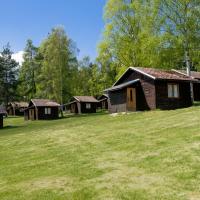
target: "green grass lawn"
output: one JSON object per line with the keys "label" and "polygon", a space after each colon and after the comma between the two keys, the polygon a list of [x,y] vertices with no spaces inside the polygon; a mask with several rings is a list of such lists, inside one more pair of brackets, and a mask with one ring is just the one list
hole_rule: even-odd
{"label": "green grass lawn", "polygon": [[147,200],[166,200],[183,199],[194,200],[200,199],[200,107],[196,106],[191,108],[172,111],[158,111],[135,113],[124,115],[113,116],[106,114],[101,114],[71,117],[54,121],[46,121],[24,122],[22,118],[10,118],[5,120],[6,129],[0,130],[0,200],[60,200],[73,199],[77,200],[92,199],[105,199],[110,200],[114,199]]}

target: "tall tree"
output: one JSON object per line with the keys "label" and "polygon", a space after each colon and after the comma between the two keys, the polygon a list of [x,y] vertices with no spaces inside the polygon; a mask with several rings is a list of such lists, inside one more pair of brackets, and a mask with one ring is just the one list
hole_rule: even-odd
{"label": "tall tree", "polygon": [[53,29],[51,33],[48,35],[47,39],[44,40],[39,49],[39,52],[43,57],[41,64],[42,65],[41,72],[39,78],[39,82],[37,95],[43,97],[51,98],[61,103],[66,102],[71,96],[73,91],[70,85],[73,85],[73,73],[75,73],[77,67],[76,63],[78,63],[74,54],[74,50],[71,40],[67,36],[63,28],[59,27]]}
{"label": "tall tree", "polygon": [[[119,77],[126,68],[130,66],[137,66],[168,68],[179,68],[183,66],[186,52],[187,52],[193,65],[199,66],[199,61],[200,33],[199,29],[200,25],[200,2],[196,0],[126,0],[108,0],[105,9],[105,28],[102,42],[99,44],[99,48],[98,60],[103,71],[110,71],[117,74],[115,78]],[[111,77],[107,78],[111,80]]]}
{"label": "tall tree", "polygon": [[[200,1],[194,0],[161,0],[160,12],[160,16],[165,20],[162,27],[163,32],[167,35],[165,42],[168,49],[172,48],[176,52],[176,56],[180,61],[185,62],[188,56],[193,67],[200,67],[200,61],[199,57],[200,53]],[[182,67],[180,65],[176,67]]]}
{"label": "tall tree", "polygon": [[25,96],[28,99],[35,97],[36,93],[36,84],[38,73],[38,66],[39,66],[37,62],[37,50],[38,50],[33,44],[32,40],[28,39],[27,42],[24,52],[23,59],[24,57],[24,62],[23,62],[21,67],[20,70],[19,81],[20,79],[19,91],[21,94],[21,96]]}
{"label": "tall tree", "polygon": [[0,91],[1,95],[0,97],[0,101],[3,102],[7,105],[9,101],[10,101],[14,100],[17,96],[16,91],[17,86],[18,68],[18,63],[14,60],[12,58],[12,52],[8,43],[3,49],[2,53],[1,51],[0,62]]}

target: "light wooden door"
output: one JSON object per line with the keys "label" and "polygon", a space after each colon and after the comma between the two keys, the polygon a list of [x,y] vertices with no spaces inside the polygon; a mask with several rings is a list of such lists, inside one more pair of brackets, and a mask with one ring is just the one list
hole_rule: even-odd
{"label": "light wooden door", "polygon": [[136,111],[136,89],[134,88],[127,88],[127,110],[130,111]]}
{"label": "light wooden door", "polygon": [[30,121],[31,120],[35,120],[34,113],[34,109],[30,109],[29,112]]}

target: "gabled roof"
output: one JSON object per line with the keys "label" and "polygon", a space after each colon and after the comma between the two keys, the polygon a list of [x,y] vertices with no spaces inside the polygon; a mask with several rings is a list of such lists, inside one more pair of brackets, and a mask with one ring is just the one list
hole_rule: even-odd
{"label": "gabled roof", "polygon": [[85,102],[94,103],[98,103],[98,101],[95,97],[91,96],[74,96],[73,98],[80,102]]}
{"label": "gabled roof", "polygon": [[54,101],[46,99],[31,99],[31,102],[35,105],[33,106],[40,107],[58,107],[61,105],[59,104]]}
{"label": "gabled roof", "polygon": [[[191,78],[200,80],[200,72],[195,71],[191,71]],[[175,70],[174,68],[173,72],[174,71],[181,74],[187,75],[187,71],[185,70]]]}
{"label": "gabled roof", "polygon": [[141,82],[140,81],[139,79],[134,79],[136,80],[129,81],[122,84],[117,85],[112,87],[105,90],[103,90],[107,92],[108,91],[113,91],[120,90],[128,86],[137,82]]}
{"label": "gabled roof", "polygon": [[2,106],[0,106],[0,114],[7,114],[6,109]]}
{"label": "gabled roof", "polygon": [[117,84],[123,77],[129,71],[135,71],[154,80],[170,80],[187,81],[193,81],[195,80],[188,76],[187,75],[178,73],[172,70],[167,70],[151,68],[139,67],[129,67],[121,77],[115,82],[113,86],[117,85]]}
{"label": "gabled roof", "polygon": [[24,108],[28,107],[28,103],[26,102],[10,102],[9,104],[13,107],[20,108]]}
{"label": "gabled roof", "polygon": [[103,94],[97,99],[100,101],[107,99],[108,99],[108,95],[107,94]]}

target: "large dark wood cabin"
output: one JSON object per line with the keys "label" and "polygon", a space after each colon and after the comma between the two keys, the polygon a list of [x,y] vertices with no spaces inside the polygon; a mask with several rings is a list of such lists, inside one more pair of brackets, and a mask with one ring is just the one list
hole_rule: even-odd
{"label": "large dark wood cabin", "polygon": [[98,106],[100,108],[106,110],[108,109],[108,95],[106,94],[104,94],[98,98],[99,103]]}
{"label": "large dark wood cabin", "polygon": [[8,115],[19,116],[23,116],[24,114],[24,110],[28,108],[28,103],[26,102],[10,102],[9,104],[8,102],[7,111]]}
{"label": "large dark wood cabin", "polygon": [[0,129],[4,128],[3,127],[3,118],[6,114],[7,115],[6,109],[2,106],[0,106]]}
{"label": "large dark wood cabin", "polygon": [[[200,101],[200,72],[195,71],[191,71],[191,78],[196,80],[199,82],[193,82],[193,95],[194,101]],[[181,74],[187,75],[187,72],[184,70],[173,70]]]}
{"label": "large dark wood cabin", "polygon": [[29,104],[27,109],[25,109],[25,120],[50,120],[57,119],[59,118],[59,114],[60,104],[57,103],[53,101],[46,99],[32,99]]}
{"label": "large dark wood cabin", "polygon": [[69,107],[67,108],[69,109],[71,113],[79,114],[84,113],[96,113],[96,110],[99,102],[95,97],[91,96],[75,96],[71,99],[70,103],[64,105],[65,107]]}
{"label": "large dark wood cabin", "polygon": [[121,112],[135,111],[139,111],[157,109],[173,109],[187,107],[191,106],[192,102],[190,90],[190,82],[194,80],[187,76],[173,71],[162,70],[150,68],[138,68],[130,67],[116,82],[112,87],[105,90],[108,95],[108,109],[110,113]]}

